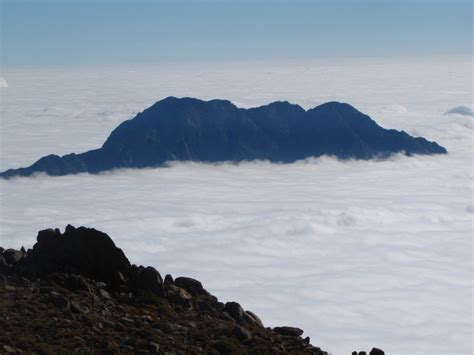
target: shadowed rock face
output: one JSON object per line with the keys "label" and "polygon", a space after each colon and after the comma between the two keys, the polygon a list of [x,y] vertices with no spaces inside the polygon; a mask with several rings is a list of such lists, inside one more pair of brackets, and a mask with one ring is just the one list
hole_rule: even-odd
{"label": "shadowed rock face", "polygon": [[30,271],[36,275],[41,275],[56,272],[64,272],[84,275],[100,281],[114,283],[118,273],[128,274],[131,266],[128,260],[121,249],[117,248],[111,238],[106,234],[91,228],[80,227],[76,228],[68,225],[62,235],[58,229],[50,229],[39,231],[37,238],[37,242],[33,247],[29,254],[28,265]]}
{"label": "shadowed rock face", "polygon": [[10,169],[0,174],[4,178],[16,176],[28,176],[39,171],[52,175],[64,175],[84,172],[93,173],[119,168],[138,168],[163,166],[167,161],[191,161],[208,162],[266,160],[273,162],[289,163],[310,157],[330,155],[343,159],[368,159],[376,157],[386,157],[394,153],[417,154],[445,154],[446,149],[421,137],[413,137],[402,131],[384,129],[369,117],[346,103],[330,102],[306,111],[299,106],[284,102],[275,102],[268,105],[249,109],[238,108],[229,101],[221,100],[202,101],[197,99],[169,97],[156,103],[130,120],[123,122],[111,134],[101,148],[80,154],[70,154],[60,157],[56,155],[44,156],[28,168]]}

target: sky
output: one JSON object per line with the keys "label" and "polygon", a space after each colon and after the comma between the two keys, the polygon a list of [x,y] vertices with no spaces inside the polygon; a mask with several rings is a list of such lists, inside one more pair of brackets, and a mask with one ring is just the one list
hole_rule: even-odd
{"label": "sky", "polygon": [[16,66],[61,66],[111,64],[177,62],[255,60],[413,56],[450,55],[472,54],[472,2],[467,0],[369,0],[303,1],[299,0],[253,1],[239,0],[192,1],[33,0],[1,0],[1,60],[3,71]]}

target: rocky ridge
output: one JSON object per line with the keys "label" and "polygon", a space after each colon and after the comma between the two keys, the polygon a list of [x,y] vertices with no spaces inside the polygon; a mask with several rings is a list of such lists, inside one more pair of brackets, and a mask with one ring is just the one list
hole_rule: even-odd
{"label": "rocky ridge", "polygon": [[328,155],[343,159],[361,159],[384,158],[397,153],[412,154],[447,154],[445,148],[422,137],[413,137],[403,131],[383,128],[368,116],[346,103],[329,102],[308,110],[288,102],[276,102],[250,109],[238,108],[228,100],[215,100],[205,101],[193,98],[167,97],[116,127],[100,148],[77,154],[73,153],[62,156],[51,154],[41,158],[29,167],[8,170],[0,173],[0,177],[7,178],[43,173],[55,176],[82,173],[97,173],[113,169],[157,167],[165,166],[169,161],[220,162],[228,161],[235,162],[262,160],[278,163],[290,163],[307,158]]}
{"label": "rocky ridge", "polygon": [[[36,244],[29,250],[0,249],[0,354],[19,353],[45,354],[60,353],[103,354],[127,353],[144,354],[310,354],[323,355],[328,353],[310,344],[310,339],[303,336],[303,329],[287,326],[269,328],[252,312],[244,309],[236,302],[222,303],[207,291],[199,281],[192,278],[167,275],[163,278],[156,268],[132,265],[108,235],[97,230],[83,227],[76,228],[69,225],[62,234],[59,229],[42,230],[38,234]],[[384,352],[374,347],[369,355],[380,355]]]}

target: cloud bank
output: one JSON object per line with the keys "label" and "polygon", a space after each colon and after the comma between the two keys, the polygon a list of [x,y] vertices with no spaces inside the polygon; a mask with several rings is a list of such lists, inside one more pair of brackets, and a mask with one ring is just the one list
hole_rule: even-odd
{"label": "cloud bank", "polygon": [[68,223],[91,226],[109,233],[133,262],[156,266],[161,272],[196,277],[222,300],[235,300],[260,315],[268,326],[286,324],[302,327],[315,344],[337,355],[377,345],[390,354],[471,354],[472,329],[472,222],[473,212],[472,119],[443,115],[443,109],[468,100],[473,91],[465,75],[471,63],[443,59],[439,61],[384,63],[361,62],[346,66],[309,63],[239,65],[214,68],[142,68],[51,73],[39,72],[9,74],[12,85],[1,93],[3,101],[1,166],[24,165],[45,152],[65,153],[93,148],[102,142],[112,127],[167,93],[179,96],[226,97],[247,106],[285,98],[310,107],[329,99],[351,102],[383,124],[421,134],[446,146],[450,153],[446,156],[406,157],[398,156],[384,162],[366,161],[341,162],[327,157],[283,166],[262,162],[212,165],[171,163],[169,168],[119,171],[98,175],[83,175],[52,178],[44,176],[0,181],[0,242],[7,247],[31,246],[39,229],[54,226],[63,228]]}

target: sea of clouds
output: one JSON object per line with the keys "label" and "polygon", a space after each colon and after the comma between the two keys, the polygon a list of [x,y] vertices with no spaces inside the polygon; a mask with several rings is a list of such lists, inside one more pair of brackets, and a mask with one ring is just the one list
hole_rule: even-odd
{"label": "sea of clouds", "polygon": [[108,233],[134,263],[156,266],[162,274],[194,276],[223,301],[234,300],[261,316],[267,326],[288,325],[302,327],[316,345],[337,355],[378,346],[390,354],[472,354],[472,247],[474,207],[473,200],[473,117],[452,109],[462,106],[472,110],[472,58],[406,58],[378,60],[221,63],[81,68],[26,68],[1,74],[8,86],[0,88],[1,110],[0,170],[29,165],[43,155],[85,151],[101,145],[115,125],[169,95],[227,99],[244,108],[284,99],[309,109],[326,101],[347,101],[387,128],[402,129],[413,135],[421,135],[448,148],[448,156],[397,156],[385,161],[339,161],[326,157],[283,166],[264,162],[210,165],[173,162],[169,168],[117,171],[96,175],[20,178],[0,182],[0,245],[7,247],[32,246],[38,229],[76,224],[94,227]]}

